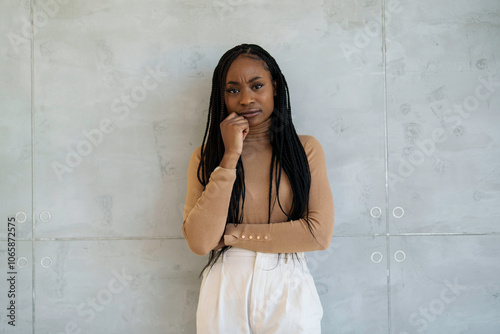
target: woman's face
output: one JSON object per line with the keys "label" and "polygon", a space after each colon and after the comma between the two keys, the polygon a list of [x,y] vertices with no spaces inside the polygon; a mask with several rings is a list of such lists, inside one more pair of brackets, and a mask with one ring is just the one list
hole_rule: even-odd
{"label": "woman's face", "polygon": [[[270,72],[264,68],[265,62],[261,60],[255,60],[241,54],[233,61],[228,70],[226,78],[225,93],[225,103],[229,114],[234,112],[245,117],[249,123],[250,128],[260,124],[270,117],[274,108],[274,97],[276,90],[276,82],[272,80]],[[256,112],[256,115],[252,117],[245,116],[245,112]]]}

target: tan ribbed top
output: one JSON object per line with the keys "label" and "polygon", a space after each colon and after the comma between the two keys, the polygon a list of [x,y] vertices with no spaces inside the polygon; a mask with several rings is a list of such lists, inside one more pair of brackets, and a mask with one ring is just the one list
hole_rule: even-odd
{"label": "tan ribbed top", "polygon": [[267,253],[283,253],[304,252],[328,249],[333,234],[334,218],[334,203],[327,172],[324,150],[318,140],[309,135],[298,135],[307,155],[311,174],[311,185],[309,201],[309,218],[316,240],[311,234],[304,219],[287,221],[287,217],[282,211],[279,205],[288,213],[291,208],[293,195],[287,175],[282,170],[279,194],[279,203],[275,198],[276,189],[275,185],[276,179],[273,175],[271,206],[271,224],[267,224],[268,218],[268,200],[270,179],[269,175],[272,152],[272,148],[269,137],[270,117],[266,121],[254,127],[250,127],[249,132],[244,141],[241,155],[245,173],[245,196],[243,224],[235,226],[231,223],[226,226],[226,222],[232,189],[236,178],[236,169],[218,167],[212,173],[204,191],[197,177],[197,170],[201,157],[201,145],[193,151],[189,164],[187,179],[187,192],[184,210],[182,231],[190,248],[195,254],[203,255],[226,244],[232,246]]}

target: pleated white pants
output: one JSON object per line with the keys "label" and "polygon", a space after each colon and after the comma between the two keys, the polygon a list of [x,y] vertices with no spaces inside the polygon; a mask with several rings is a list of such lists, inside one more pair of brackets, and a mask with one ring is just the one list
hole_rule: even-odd
{"label": "pleated white pants", "polygon": [[278,254],[270,253],[263,253],[232,247],[214,265],[210,271],[204,270],[196,317],[197,334],[321,334],[321,321],[323,314],[323,309],[312,277],[307,266],[307,259],[304,253],[298,253],[300,261],[291,254],[282,254],[278,264]]}

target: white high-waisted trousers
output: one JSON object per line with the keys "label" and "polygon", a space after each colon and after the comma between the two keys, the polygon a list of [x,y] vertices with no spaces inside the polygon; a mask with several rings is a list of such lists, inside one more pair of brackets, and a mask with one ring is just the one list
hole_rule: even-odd
{"label": "white high-waisted trousers", "polygon": [[210,271],[204,270],[196,317],[197,334],[321,334],[321,321],[323,314],[323,309],[312,277],[307,266],[307,259],[304,253],[298,253],[300,260],[290,254],[282,254],[278,264],[278,254],[272,253],[263,253],[232,247],[222,256],[218,260]]}

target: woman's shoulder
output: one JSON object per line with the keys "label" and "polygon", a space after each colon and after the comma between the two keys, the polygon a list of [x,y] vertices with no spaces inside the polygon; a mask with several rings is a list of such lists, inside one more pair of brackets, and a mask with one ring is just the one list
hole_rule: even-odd
{"label": "woman's shoulder", "polygon": [[196,162],[198,164],[201,159],[201,145],[199,145],[192,151],[190,160],[192,163]]}
{"label": "woman's shoulder", "polygon": [[304,148],[304,150],[310,162],[311,161],[324,161],[325,157],[325,152],[322,145],[321,144],[314,136],[310,135],[298,135],[301,142]]}
{"label": "woman's shoulder", "polygon": [[299,138],[304,148],[309,147],[312,149],[322,148],[320,143],[314,136],[310,135],[298,135]]}
{"label": "woman's shoulder", "polygon": [[[192,152],[193,155],[197,155],[199,156],[201,155],[201,151],[202,145],[198,145]],[[207,145],[208,144],[204,144],[203,147],[205,149]]]}

